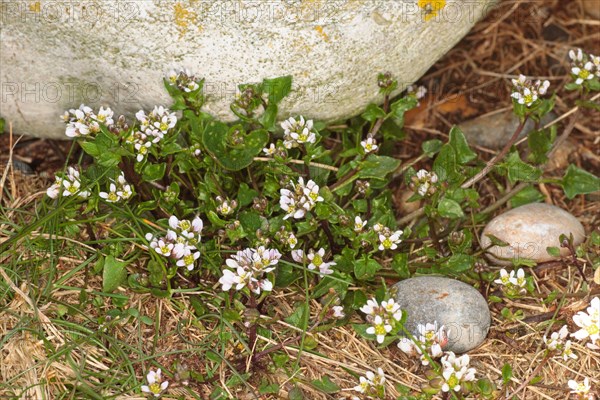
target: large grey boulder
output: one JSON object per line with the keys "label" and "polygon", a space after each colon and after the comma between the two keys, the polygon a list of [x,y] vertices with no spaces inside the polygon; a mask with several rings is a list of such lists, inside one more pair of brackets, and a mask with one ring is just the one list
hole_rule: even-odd
{"label": "large grey boulder", "polygon": [[[59,117],[66,110],[84,103],[94,108],[107,104],[118,113],[130,113],[169,101],[160,79],[171,68],[184,67],[206,79],[207,110],[223,118],[234,119],[228,107],[236,94],[237,85],[285,75],[294,75],[293,92],[280,108],[280,118],[298,114],[317,119],[331,121],[358,114],[369,102],[380,101],[375,74],[388,71],[401,81],[397,93],[418,79],[437,60],[459,41],[492,6],[493,0],[456,1],[392,0],[341,0],[167,1],[149,0],[139,1],[89,0],[82,2],[45,1],[2,2],[0,32],[0,116],[13,123],[15,132],[47,137],[64,137],[64,128]],[[444,5],[440,10],[430,12],[434,4]]]}

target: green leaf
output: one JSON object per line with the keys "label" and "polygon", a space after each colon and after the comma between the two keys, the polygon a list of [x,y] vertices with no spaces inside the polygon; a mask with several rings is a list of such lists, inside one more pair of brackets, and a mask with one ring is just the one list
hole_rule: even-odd
{"label": "green leaf", "polygon": [[295,311],[289,316],[284,320],[295,327],[303,329],[305,326],[307,320],[308,306],[306,303],[298,303],[296,307]]}
{"label": "green leaf", "polygon": [[560,249],[557,247],[553,247],[547,247],[546,250],[548,254],[554,257],[559,257],[560,255]]}
{"label": "green leaf", "polygon": [[260,194],[255,190],[250,188],[248,184],[242,182],[239,186],[237,198],[240,207],[246,206],[252,203],[255,198]]}
{"label": "green leaf", "polygon": [[531,186],[527,186],[522,190],[517,193],[510,201],[510,203],[513,208],[523,205],[543,201],[544,197],[535,187]]}
{"label": "green leaf", "polygon": [[443,197],[438,204],[438,209],[437,207],[439,213],[442,217],[454,219],[463,217],[464,213],[459,203],[453,200],[446,197]]}
{"label": "green leaf", "polygon": [[356,260],[354,267],[354,273],[356,278],[360,280],[366,280],[370,279],[374,277],[376,272],[382,267],[378,262],[372,259],[363,259]]}
{"label": "green leaf", "polygon": [[422,143],[422,150],[428,157],[432,157],[442,149],[443,143],[441,140],[437,139],[431,139],[433,140],[426,141]]}
{"label": "green leaf", "polygon": [[474,257],[469,255],[463,254],[453,254],[444,265],[447,269],[453,273],[459,273],[467,271],[471,269],[474,264]]}
{"label": "green leaf", "polygon": [[226,124],[212,120],[207,126],[203,134],[202,139],[207,151],[212,155],[214,160],[226,169],[237,171],[246,167],[252,163],[253,159],[266,145],[269,139],[269,133],[265,130],[255,130],[248,134],[241,132],[237,135],[244,141],[240,144],[235,146],[231,145],[231,137],[235,130],[242,130],[241,126],[237,126],[230,129]]}
{"label": "green leaf", "polygon": [[390,115],[392,115],[400,127],[404,127],[404,116],[406,112],[416,107],[418,103],[418,101],[415,96],[405,96],[392,103],[390,108],[391,110]]}
{"label": "green leaf", "polygon": [[392,269],[398,273],[399,278],[406,279],[410,277],[410,271],[408,267],[408,253],[399,253],[395,255],[391,264]]}
{"label": "green leaf", "polygon": [[441,182],[446,181],[452,184],[460,183],[464,178],[459,172],[454,149],[448,144],[442,145],[442,147],[435,160],[434,159],[433,169]]}
{"label": "green leaf", "polygon": [[276,106],[278,103],[290,93],[292,86],[292,75],[288,75],[272,79],[264,79],[262,84],[263,90],[268,95],[269,107],[271,104]]}
{"label": "green leaf", "polygon": [[275,124],[278,112],[278,106],[274,103],[270,103],[267,107],[262,115],[260,116],[259,121],[264,128],[271,131]]}
{"label": "green leaf", "polygon": [[359,178],[365,179],[369,178],[374,179],[384,180],[386,175],[396,170],[400,164],[400,160],[390,157],[371,154],[361,163],[359,172],[358,174]]}
{"label": "green leaf", "polygon": [[555,136],[555,128],[553,129],[548,129],[535,131],[528,133],[528,142],[529,148],[531,152],[528,157],[528,160],[536,164],[540,164],[544,163],[548,159],[546,155],[550,150],[552,146]]}
{"label": "green leaf", "polygon": [[512,377],[512,368],[510,364],[506,363],[502,368],[502,378],[504,385],[508,384],[510,381]]}
{"label": "green leaf", "polygon": [[239,220],[242,227],[248,232],[254,232],[262,227],[262,222],[261,217],[258,212],[251,210],[245,210],[239,214]]}
{"label": "green leaf", "polygon": [[509,181],[513,184],[519,181],[530,182],[534,182],[538,180],[541,175],[541,170],[533,166],[522,161],[517,151],[514,151],[508,155],[504,164],[507,168]]}
{"label": "green leaf", "polygon": [[289,391],[288,395],[288,399],[291,400],[304,400],[305,398],[303,393],[302,390],[295,386]]}
{"label": "green leaf", "polygon": [[600,179],[594,175],[571,164],[568,168],[562,180],[562,186],[567,198],[571,199],[580,194],[586,194],[595,192],[600,190]]}
{"label": "green leaf", "polygon": [[454,150],[456,155],[456,159],[459,164],[465,164],[470,161],[476,158],[477,154],[472,150],[470,148],[464,135],[462,131],[458,126],[454,126],[450,131],[449,136],[449,143]]}
{"label": "green leaf", "polygon": [[378,106],[374,104],[369,104],[361,115],[361,117],[367,121],[372,122],[373,122],[380,118],[385,118],[386,114],[383,109]]}
{"label": "green leaf", "polygon": [[324,376],[321,380],[314,380],[311,382],[313,386],[325,393],[329,393],[330,394],[338,392],[340,389],[328,376]]}
{"label": "green leaf", "polygon": [[147,163],[143,170],[142,177],[145,182],[150,182],[162,179],[165,173],[166,169],[166,164],[163,163],[159,164],[155,164]]}
{"label": "green leaf", "polygon": [[85,152],[93,157],[97,157],[100,155],[100,151],[99,151],[97,146],[95,143],[87,141],[80,141],[79,144]]}
{"label": "green leaf", "polygon": [[125,267],[128,263],[117,261],[111,254],[105,258],[103,268],[103,291],[109,293],[110,293],[117,289],[125,280],[127,276],[127,271]]}
{"label": "green leaf", "polygon": [[0,118],[0,134],[4,133],[5,125],[6,127],[6,122],[4,118]]}

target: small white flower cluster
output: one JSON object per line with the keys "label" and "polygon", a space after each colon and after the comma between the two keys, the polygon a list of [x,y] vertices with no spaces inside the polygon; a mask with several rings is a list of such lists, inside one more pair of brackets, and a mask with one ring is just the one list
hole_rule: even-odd
{"label": "small white flower cluster", "polygon": [[307,267],[309,270],[313,270],[318,269],[320,276],[328,275],[333,273],[333,270],[329,268],[337,264],[333,261],[327,262],[324,261],[325,253],[325,248],[321,248],[316,252],[312,249],[309,250],[308,254],[305,255],[303,250],[299,249],[291,252],[293,260],[297,262],[304,264],[308,262],[309,263]]}
{"label": "small white flower cluster", "polygon": [[226,266],[231,269],[223,269],[223,275],[219,280],[223,291],[228,291],[233,287],[238,291],[247,286],[253,292],[259,295],[261,291],[271,291],[273,287],[273,283],[267,278],[263,279],[264,275],[274,270],[280,259],[281,255],[277,249],[267,249],[262,246],[256,249],[252,248],[247,248],[237,253],[226,260]]}
{"label": "small white flower cluster", "polygon": [[188,69],[181,68],[179,71],[172,70],[168,73],[167,78],[168,81],[171,86],[174,86],[188,93],[196,90],[200,87],[197,80],[195,76],[192,75]]}
{"label": "small white flower cluster", "polygon": [[572,337],[582,341],[589,338],[591,342],[586,344],[588,348],[596,350],[600,349],[600,297],[596,297],[591,300],[590,305],[584,313],[584,311],[580,311],[573,316],[573,322],[581,329],[571,334]]}
{"label": "small white flower cluster", "polygon": [[375,335],[377,342],[381,344],[385,340],[385,336],[392,331],[393,326],[402,320],[402,312],[399,305],[392,298],[386,301],[382,301],[380,306],[375,298],[368,300],[366,304],[359,309],[366,314],[366,319],[372,326],[368,327],[365,333]]}
{"label": "small white flower cluster", "polygon": [[538,80],[534,83],[526,78],[528,77],[520,74],[518,79],[512,79],[512,83],[514,87],[511,96],[514,99],[520,104],[529,107],[535,103],[539,98],[540,95],[545,95],[551,83],[547,80],[542,82]]}
{"label": "small white flower cluster", "polygon": [[98,114],[95,114],[91,108],[81,103],[79,109],[73,109],[66,111],[62,117],[67,126],[65,134],[69,137],[74,137],[87,136],[91,134],[97,134],[100,130],[100,124],[104,124],[106,126],[110,126],[114,124],[113,115],[113,111],[109,108],[100,107]]}
{"label": "small white flower cluster", "polygon": [[58,196],[67,197],[76,195],[82,198],[86,198],[90,195],[90,191],[82,191],[79,171],[72,167],[68,167],[66,176],[55,176],[55,182],[46,191],[47,196],[53,199],[57,198]]}
{"label": "small white flower cluster", "polygon": [[436,190],[435,184],[438,182],[438,177],[435,172],[431,172],[421,169],[416,174],[412,176],[410,186],[412,190],[417,192],[419,195],[423,196],[432,195]]}
{"label": "small white flower cluster", "polygon": [[406,91],[407,95],[411,95],[416,97],[417,101],[421,99],[425,96],[427,92],[427,88],[423,86],[420,86],[416,87],[413,85],[409,85],[406,89]]}
{"label": "small white flower cluster", "polygon": [[500,273],[500,277],[493,282],[501,286],[502,290],[507,294],[513,296],[526,293],[526,279],[524,271],[521,267],[516,272],[511,270],[510,275],[505,269],[501,269]]}
{"label": "small white flower cluster", "polygon": [[285,148],[288,149],[294,148],[306,143],[316,143],[316,134],[312,131],[313,125],[313,120],[304,120],[304,117],[300,116],[298,121],[292,117],[282,122],[281,126],[284,130],[284,139],[283,143]]}
{"label": "small white flower cluster", "polygon": [[397,249],[398,245],[401,241],[401,237],[404,231],[398,230],[393,232],[388,228],[379,223],[377,223],[373,228],[376,233],[378,233],[379,243],[380,241],[379,248],[380,252],[388,249],[393,250]]}
{"label": "small white flower cluster", "polygon": [[292,190],[282,188],[280,191],[280,207],[287,213],[284,219],[292,217],[296,219],[302,219],[306,214],[306,212],[313,209],[317,202],[321,202],[325,199],[319,195],[319,186],[314,181],[309,180],[305,186],[303,177],[299,177],[297,183],[290,182]]}
{"label": "small white flower cluster", "polygon": [[571,346],[572,344],[570,340],[564,341],[569,333],[566,324],[557,332],[553,332],[548,339],[545,335],[543,338],[545,344],[548,350],[554,352],[559,353],[565,362],[569,358],[578,359],[577,355],[572,351]]}
{"label": "small white flower cluster", "polygon": [[191,271],[194,267],[195,261],[200,257],[200,253],[197,249],[197,245],[201,239],[201,232],[203,228],[203,222],[198,216],[191,221],[187,220],[180,220],[175,216],[169,217],[169,225],[171,229],[167,230],[166,236],[162,237],[155,237],[152,233],[147,233],[145,237],[150,243],[149,245],[157,254],[175,259],[177,266],[184,267]]}
{"label": "small white flower cluster", "polygon": [[143,109],[136,113],[136,117],[140,124],[140,130],[134,133],[126,140],[133,145],[137,153],[136,158],[137,162],[142,162],[146,157],[151,146],[159,142],[169,131],[175,127],[177,120],[175,113],[170,113],[169,110],[161,106],[156,106],[147,116]]}
{"label": "small white flower cluster", "polygon": [[224,216],[227,216],[233,213],[238,204],[236,200],[234,200],[230,201],[220,196],[217,196],[216,199],[217,205],[216,209],[217,213],[218,213]]}
{"label": "small white flower cluster", "polygon": [[577,382],[579,381],[573,380],[568,380],[568,387],[572,390],[569,392],[576,395],[578,399],[583,400],[595,400],[596,398],[595,393],[590,393],[591,387],[590,381],[588,377],[585,377],[582,383]]}
{"label": "small white flower cluster", "polygon": [[267,156],[274,156],[277,151],[277,148],[275,144],[274,143],[270,143],[269,147],[263,148],[263,153]]}
{"label": "small white flower cluster", "polygon": [[443,370],[442,375],[444,382],[442,386],[442,392],[448,392],[451,390],[457,392],[461,390],[461,384],[464,382],[475,381],[475,374],[476,370],[473,368],[469,368],[470,359],[467,354],[458,357],[452,352],[448,352],[441,358],[441,362]]}
{"label": "small white flower cluster", "polygon": [[361,141],[361,146],[362,146],[365,153],[366,154],[376,151],[379,147],[375,139],[371,137],[369,137],[365,140]]}
{"label": "small white flower cluster", "polygon": [[573,50],[569,50],[569,56],[571,60],[571,72],[575,80],[575,85],[582,85],[585,81],[593,79],[596,76],[600,78],[600,57],[589,54],[584,54],[581,49],[577,49],[577,51]]}
{"label": "small white flower cluster", "polygon": [[169,384],[167,380],[162,378],[162,372],[160,368],[155,371],[150,370],[146,377],[147,379],[148,385],[142,385],[141,388],[142,392],[150,394],[157,398],[161,396],[164,391],[168,388]]}
{"label": "small white flower cluster", "polygon": [[131,187],[125,179],[124,173],[122,172],[118,177],[116,182],[111,179],[108,192],[99,192],[99,197],[103,198],[108,202],[114,203],[118,202],[122,200],[128,200],[133,194]]}
{"label": "small white flower cluster", "polygon": [[[383,399],[385,395],[385,376],[383,370],[379,367],[376,374],[371,371],[367,371],[366,375],[359,378],[359,384],[352,389],[362,394],[368,398],[376,398]],[[353,395],[352,400],[359,400],[359,398]]]}
{"label": "small white flower cluster", "polygon": [[411,356],[420,355],[422,365],[429,365],[429,359],[422,353],[422,349],[426,351],[430,358],[435,359],[441,357],[443,354],[443,348],[448,342],[448,337],[449,331],[447,332],[444,326],[439,327],[436,320],[433,324],[429,323],[423,325],[418,323],[417,327],[418,335],[414,337],[418,341],[418,345],[409,338],[403,338],[398,342],[398,346],[402,351]]}

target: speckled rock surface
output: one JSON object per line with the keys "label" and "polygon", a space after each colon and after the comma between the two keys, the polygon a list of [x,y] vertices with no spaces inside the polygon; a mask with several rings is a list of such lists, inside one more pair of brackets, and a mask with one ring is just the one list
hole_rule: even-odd
{"label": "speckled rock surface", "polygon": [[427,69],[461,39],[480,18],[493,7],[493,0],[462,1],[448,0],[437,15],[427,15],[417,0],[302,0],[140,1],[91,0],[83,2],[62,2],[43,0],[2,2],[2,39],[0,43],[0,116],[13,123],[15,132],[47,137],[64,137],[64,128],[59,118],[63,111],[84,103],[94,108],[108,104],[118,113],[133,114],[139,109],[167,103],[168,97],[162,85],[162,76],[172,68],[184,67],[206,79],[207,111],[227,119],[234,119],[228,107],[235,96],[238,85],[286,75],[294,76],[293,91],[280,107],[280,118],[300,114],[320,120],[331,121],[358,114],[368,103],[381,100],[376,83],[376,73],[391,71],[399,80],[398,93],[425,73]]}
{"label": "speckled rock surface", "polygon": [[449,333],[449,342],[445,349],[457,353],[464,353],[480,345],[486,337],[491,323],[491,319],[487,302],[477,290],[468,284],[450,278],[435,276],[421,276],[398,282],[391,288],[394,298],[400,305],[402,310],[408,314],[405,328],[417,335],[417,325],[436,322],[440,325],[444,325]]}
{"label": "speckled rock surface", "polygon": [[[459,126],[470,144],[474,144],[491,149],[500,149],[505,146],[518,127],[520,122],[518,117],[514,115],[513,110],[509,110],[498,113],[492,113],[475,118],[459,124]],[[519,137],[520,138],[525,136],[534,129],[535,125],[533,121],[529,119]],[[543,117],[541,123],[543,125],[552,121],[556,118],[556,114],[550,112]]]}
{"label": "speckled rock surface", "polygon": [[[490,260],[501,265],[511,265],[510,260],[501,260],[500,258],[512,259],[517,258],[531,259],[540,262],[548,261],[554,259],[546,251],[547,247],[560,247],[559,238],[561,234],[569,235],[569,233],[573,233],[575,246],[579,244],[585,239],[585,232],[583,226],[576,218],[566,211],[558,207],[542,203],[534,203],[518,207],[502,214],[490,221],[483,231],[481,237],[481,248],[487,248],[492,243],[487,234],[491,234],[511,245],[503,247],[494,246],[489,249],[487,255]],[[568,255],[568,249],[561,248],[561,255]]]}

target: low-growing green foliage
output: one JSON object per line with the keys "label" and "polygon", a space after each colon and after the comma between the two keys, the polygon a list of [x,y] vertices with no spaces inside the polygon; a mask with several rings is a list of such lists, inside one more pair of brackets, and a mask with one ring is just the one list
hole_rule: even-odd
{"label": "low-growing green foliage", "polygon": [[[182,70],[165,79],[165,88],[174,100],[169,109],[160,106],[149,112],[139,111],[134,122],[121,117],[114,121],[111,109],[94,111],[84,106],[66,113],[67,135],[75,138],[85,154],[57,178],[33,223],[22,225],[17,234],[0,245],[1,253],[23,240],[40,247],[32,232],[85,241],[87,260],[80,268],[102,280],[102,293],[80,289],[80,310],[66,304],[58,308],[58,316],[82,315],[85,303],[107,310],[97,319],[72,328],[73,346],[89,337],[94,347],[109,348],[113,339],[109,333],[117,320],[134,319],[161,332],[157,322],[129,304],[131,292],[172,299],[177,310],[176,296],[186,296],[193,309],[192,323],[207,327],[208,333],[194,354],[205,366],[204,372],[189,370],[180,365],[165,365],[147,376],[144,392],[160,395],[174,386],[187,387],[192,382],[211,385],[211,399],[227,398],[229,388],[248,386],[248,380],[267,363],[270,370],[282,370],[295,380],[302,351],[319,351],[312,333],[348,323],[358,309],[366,316],[365,323],[352,323],[357,334],[384,347],[404,337],[412,338],[403,350],[417,354],[429,369],[420,395],[400,386],[401,399],[429,398],[443,391],[454,398],[470,395],[497,399],[497,388],[487,377],[476,378],[467,356],[442,355],[444,328],[429,326],[427,340],[412,337],[403,327],[405,316],[387,292],[387,278],[400,279],[419,274],[443,274],[485,288],[498,278],[482,257],[486,249],[478,249],[477,226],[488,218],[491,210],[481,209],[477,181],[490,177],[504,194],[517,183],[523,186],[509,198],[514,206],[541,200],[534,184],[545,181],[561,186],[568,198],[598,190],[599,178],[571,164],[562,179],[545,179],[543,166],[557,139],[556,126],[542,127],[538,122],[554,107],[554,96],[543,98],[548,85],[528,82],[523,76],[515,81],[514,109],[522,122],[510,143],[489,163],[480,159],[458,127],[451,128],[446,144],[436,139],[422,143],[423,154],[407,166],[394,156],[405,138],[404,113],[419,104],[414,91],[392,101],[389,96],[398,83],[387,73],[377,77],[385,105],[371,105],[347,125],[332,127],[296,116],[277,125],[278,103],[292,91],[292,77],[281,77],[239,87],[240,95],[230,107],[238,120],[226,124],[203,111],[203,81]],[[294,311],[283,318],[293,329],[281,344],[256,347],[260,337],[268,337],[275,316],[269,294],[291,288],[300,294]],[[141,390],[132,364],[153,358],[134,348],[115,351],[118,386],[125,392]],[[535,291],[533,283],[522,270],[503,273],[497,281],[501,289],[489,298],[494,303]],[[420,206],[409,227],[397,225],[405,219],[392,208],[392,180],[402,178]],[[355,389],[367,397],[385,398],[385,372],[369,373]],[[326,375],[307,383],[323,393],[337,393],[342,389]],[[536,121],[536,129],[529,134],[527,151],[513,146],[527,119]],[[48,295],[50,287],[60,288],[66,277],[47,271],[38,296]],[[258,394],[278,393],[278,384],[258,378]],[[589,91],[598,89],[598,76],[568,88]],[[294,361],[280,351],[284,345],[296,345],[300,356]],[[50,240],[48,249],[50,268],[58,262],[56,243]],[[518,321],[524,316],[505,307],[500,314],[508,320]],[[214,378],[223,364],[227,368],[225,388]],[[311,312],[309,303],[316,298],[324,306],[318,314]],[[503,384],[508,384],[513,373],[508,364],[502,370]],[[571,250],[581,256],[586,255],[589,242]],[[288,398],[303,398],[300,387],[290,390]],[[596,103],[585,100],[579,106],[597,108]],[[227,350],[235,346],[239,350],[233,359]],[[492,237],[493,245],[508,245]],[[130,360],[130,352],[139,355],[139,360]],[[527,260],[516,260],[515,266],[527,264]],[[416,165],[431,165],[430,172]],[[97,391],[79,386],[84,393]]]}

